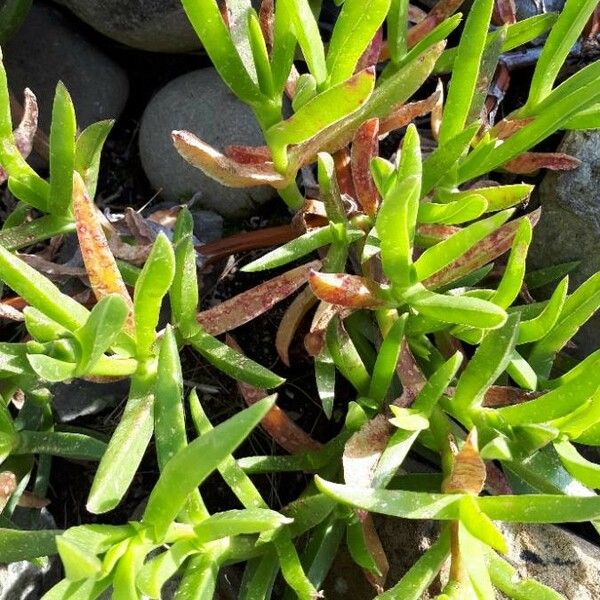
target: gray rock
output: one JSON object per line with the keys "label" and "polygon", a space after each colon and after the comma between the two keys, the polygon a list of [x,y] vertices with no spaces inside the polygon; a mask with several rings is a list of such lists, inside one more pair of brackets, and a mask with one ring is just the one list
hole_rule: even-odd
{"label": "gray rock", "polygon": [[[39,565],[26,561],[17,562],[6,565],[0,563],[0,600],[39,600],[45,592],[57,582],[60,577],[57,557],[53,557]],[[56,525],[53,518],[45,508],[39,514],[39,528],[48,529],[55,529]],[[20,523],[17,512],[15,520]]]}
{"label": "gray rock", "polygon": [[113,406],[127,397],[129,386],[129,378],[109,383],[97,383],[80,380],[75,380],[68,384],[56,384],[53,389],[54,396],[52,405],[55,412],[61,422],[70,422],[79,417],[97,413],[109,406]]}
{"label": "gray rock", "polygon": [[526,18],[547,12],[560,12],[564,6],[566,0],[515,0],[516,11],[518,20],[522,20]]}
{"label": "gray rock", "polygon": [[143,116],[140,129],[139,144],[142,163],[150,182],[167,199],[175,201],[186,201],[197,192],[197,205],[217,212],[225,217],[237,218],[251,214],[255,207],[274,197],[275,193],[269,186],[240,189],[225,187],[190,165],[178,154],[172,143],[170,134],[173,129],[188,129],[208,143],[220,149],[229,144],[260,145],[264,143],[260,129],[248,107],[239,101],[221,80],[216,71],[211,68],[192,72],[175,79],[157,93],[149,104]]}
{"label": "gray rock", "polygon": [[[562,529],[552,525],[534,526],[501,524],[501,528],[509,546],[509,552],[506,558],[517,568],[521,578],[533,578],[563,594],[565,598],[576,600],[594,600],[600,597],[600,548]],[[392,587],[407,571],[437,537],[438,527],[436,523],[383,517],[377,517],[376,521],[379,535],[388,557],[390,568],[386,587]],[[329,600],[341,600],[351,597],[355,600],[371,600],[375,593],[366,581],[362,572],[352,561],[346,550],[341,549],[324,584],[325,597]],[[439,594],[448,576],[448,563],[438,578],[421,600],[430,600]],[[497,599],[502,600],[507,598],[497,590]]]}
{"label": "gray rock", "polygon": [[102,119],[118,117],[124,107],[128,93],[128,80],[123,70],[76,31],[71,26],[57,9],[41,4],[34,4],[23,25],[4,50],[4,60],[7,70],[9,85],[16,95],[21,99],[23,89],[28,86],[36,94],[40,108],[40,126],[43,131],[49,132],[52,104],[57,82],[62,79],[72,96],[80,128]]}
{"label": "gray rock", "polygon": [[192,215],[194,223],[194,236],[202,243],[209,243],[221,239],[223,231],[223,220],[222,216],[213,211],[203,210],[192,210]]}
{"label": "gray rock", "polygon": [[[574,131],[566,134],[558,150],[574,156],[582,161],[581,167],[573,171],[548,173],[538,189],[542,209],[541,219],[535,230],[529,258],[529,268],[538,268],[575,260],[581,261],[580,266],[569,276],[572,290],[600,270],[600,131]],[[579,347],[579,356],[595,351],[600,345],[600,314],[596,314],[580,331],[575,340]]]}
{"label": "gray rock", "polygon": [[138,49],[159,52],[185,52],[199,48],[200,43],[187,18],[180,0],[99,0],[92,2],[88,0],[57,0],[62,4],[69,8],[72,12],[99,32],[119,42]]}

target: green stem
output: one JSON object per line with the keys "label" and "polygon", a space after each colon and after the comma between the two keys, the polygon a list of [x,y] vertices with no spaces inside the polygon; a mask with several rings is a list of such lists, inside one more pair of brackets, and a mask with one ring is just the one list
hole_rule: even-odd
{"label": "green stem", "polygon": [[278,192],[280,196],[286,203],[289,208],[294,211],[298,210],[303,206],[304,202],[304,198],[301,193],[295,181],[294,181],[285,188],[279,189]]}

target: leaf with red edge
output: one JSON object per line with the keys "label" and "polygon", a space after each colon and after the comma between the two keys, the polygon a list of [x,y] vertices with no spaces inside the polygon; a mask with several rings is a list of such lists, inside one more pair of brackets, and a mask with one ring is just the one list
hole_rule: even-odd
{"label": "leaf with red edge", "polygon": [[581,160],[575,157],[562,153],[538,152],[526,152],[502,166],[504,170],[514,174],[528,174],[533,173],[540,169],[547,169],[557,171],[573,170],[577,168],[581,165]]}
{"label": "leaf with red edge", "polygon": [[233,297],[210,309],[198,313],[197,319],[207,332],[213,335],[218,335],[236,328],[250,321],[271,309],[274,305],[288,297],[305,283],[311,270],[319,268],[321,264],[320,261],[313,261],[305,265],[300,266]]}
{"label": "leaf with red edge", "polygon": [[[482,240],[458,259],[422,282],[430,289],[435,289],[458,279],[487,264],[511,249],[514,237],[519,227],[520,218],[505,224]],[[521,218],[528,218],[534,227],[540,219],[540,208]]]}
{"label": "leaf with red edge", "polygon": [[286,310],[281,320],[276,334],[275,345],[279,357],[286,366],[290,367],[289,349],[294,336],[300,324],[307,313],[318,301],[310,287],[307,287],[299,293]]}
{"label": "leaf with red edge", "polygon": [[[321,444],[315,440],[303,430],[278,406],[274,405],[261,421],[261,425],[274,441],[291,454],[314,451],[321,448]],[[268,395],[265,391],[242,382],[238,382],[238,387],[247,405],[251,406]],[[226,342],[230,347],[243,354],[240,347],[231,335],[226,335]]]}
{"label": "leaf with red edge", "polygon": [[357,200],[365,213],[372,216],[376,212],[379,202],[379,194],[372,177],[370,167],[372,159],[378,155],[379,147],[378,139],[379,131],[379,120],[375,118],[367,121],[360,126],[353,139],[351,155],[351,163],[352,177]]}
{"label": "leaf with red edge", "polygon": [[355,309],[364,308],[381,308],[389,305],[382,296],[382,289],[375,281],[359,276],[342,273],[323,273],[312,271],[309,277],[309,284],[317,297],[329,303]]}
{"label": "leaf with red edge", "polygon": [[200,169],[210,177],[226,186],[242,188],[263,185],[270,185],[277,188],[285,188],[290,182],[290,178],[279,173],[275,170],[271,162],[266,162],[249,164],[237,161],[223,154],[205,142],[189,131],[181,130],[172,132],[172,138],[176,149],[185,160],[195,167]]}
{"label": "leaf with red edge", "polygon": [[[84,263],[91,286],[97,301],[110,294],[119,294],[133,311],[133,304],[101,226],[96,207],[89,197],[83,180],[78,173],[74,171],[73,178],[73,209],[75,218],[77,234]],[[131,311],[128,326],[133,327]]]}
{"label": "leaf with red edge", "polygon": [[383,31],[381,27],[375,34],[368,47],[366,48],[358,62],[355,71],[357,72],[376,65],[378,61],[383,41]]}

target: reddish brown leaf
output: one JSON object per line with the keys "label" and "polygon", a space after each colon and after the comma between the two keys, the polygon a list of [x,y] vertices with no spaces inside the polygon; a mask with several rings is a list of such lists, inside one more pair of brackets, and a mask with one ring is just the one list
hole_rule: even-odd
{"label": "reddish brown leaf", "polygon": [[381,120],[379,134],[380,137],[393,130],[401,128],[409,124],[416,118],[423,116],[432,112],[440,101],[441,93],[437,90],[430,96],[423,100],[413,102],[400,106],[386,117]]}
{"label": "reddish brown leaf", "polygon": [[259,21],[262,33],[269,53],[271,53],[273,45],[274,12],[274,0],[262,0],[259,11]]}
{"label": "reddish brown leaf", "polygon": [[223,302],[212,308],[197,314],[197,321],[212,335],[218,335],[239,327],[271,309],[276,304],[289,296],[305,283],[311,270],[320,268],[320,261],[314,261],[289,271]]}
{"label": "reddish brown leaf", "polygon": [[[78,173],[74,171],[73,184],[73,207],[76,224],[76,228],[82,255],[91,286],[97,300],[114,293],[119,294],[133,310],[133,305],[129,294],[118,269],[115,259],[110,249],[105,235],[100,224],[96,208],[87,193],[84,182]],[[133,327],[132,313],[129,314],[128,329]]]}
{"label": "reddish brown leaf", "polygon": [[483,489],[485,482],[487,473],[485,464],[479,454],[478,445],[477,430],[473,429],[469,434],[462,448],[454,458],[454,463],[452,471],[442,484],[442,490],[446,493],[464,493],[478,496]]}
{"label": "reddish brown leaf", "polygon": [[[451,282],[489,263],[509,250],[520,223],[520,218],[505,224],[468,251],[461,257],[423,282],[428,288],[433,289]],[[540,219],[540,208],[521,218],[528,218],[534,227]]]}
{"label": "reddish brown leaf", "polygon": [[598,37],[600,34],[600,4],[594,11],[591,16],[585,28],[583,33],[584,39],[584,43],[589,43],[593,46],[597,47],[598,43]]}
{"label": "reddish brown leaf", "polygon": [[351,159],[350,152],[347,147],[339,150],[333,155],[336,178],[340,193],[356,198],[356,192],[354,188],[354,183],[352,178]]}
{"label": "reddish brown leaf", "polygon": [[572,156],[562,153],[534,152],[527,152],[503,165],[503,170],[516,174],[528,174],[533,173],[542,168],[552,170],[573,170],[577,168],[581,165],[581,160]]}
{"label": "reddish brown leaf", "polygon": [[312,271],[309,277],[310,286],[317,297],[329,303],[355,309],[364,308],[380,308],[387,305],[378,295],[378,283],[363,277],[341,273],[323,273]]}
{"label": "reddish brown leaf", "polygon": [[176,149],[185,160],[225,186],[242,188],[263,185],[270,185],[277,188],[286,187],[290,181],[290,177],[285,177],[276,171],[270,162],[250,165],[238,162],[223,154],[188,131],[173,131],[171,135]]}
{"label": "reddish brown leaf", "polygon": [[399,406],[409,406],[427,382],[427,379],[421,370],[412,353],[406,340],[403,340],[397,365],[396,372],[405,392],[409,389],[413,398],[405,398],[402,403],[394,402]]}
{"label": "reddish brown leaf", "polygon": [[316,304],[317,300],[311,288],[307,287],[298,295],[286,310],[280,323],[277,332],[275,342],[276,349],[281,360],[286,366],[290,366],[289,353],[290,346],[298,327],[309,310]]}
{"label": "reddish brown leaf", "polygon": [[407,44],[410,49],[412,47],[421,40],[437,26],[454,13],[462,4],[464,0],[441,0],[431,10],[424,19],[408,30]]}
{"label": "reddish brown leaf", "polygon": [[229,145],[225,147],[224,152],[226,156],[239,163],[246,164],[259,164],[271,161],[272,158],[270,149],[266,146]]}
{"label": "reddish brown leaf", "polygon": [[360,126],[354,137],[352,145],[352,176],[355,192],[355,196],[365,213],[371,216],[376,213],[379,202],[379,195],[371,174],[370,165],[373,158],[378,155],[379,147],[378,137],[379,133],[379,120],[375,118],[367,121]]}
{"label": "reddish brown leaf", "polygon": [[496,25],[510,25],[516,23],[516,9],[514,0],[495,0],[493,15],[493,23]]}
{"label": "reddish brown leaf", "polygon": [[[261,422],[263,429],[271,436],[274,441],[291,454],[313,451],[320,448],[321,444],[311,437],[303,430],[279,407],[274,405]],[[252,405],[267,396],[266,391],[238,381],[238,388],[248,406]],[[229,346],[241,353],[241,349],[232,336],[227,335],[226,341]]]}

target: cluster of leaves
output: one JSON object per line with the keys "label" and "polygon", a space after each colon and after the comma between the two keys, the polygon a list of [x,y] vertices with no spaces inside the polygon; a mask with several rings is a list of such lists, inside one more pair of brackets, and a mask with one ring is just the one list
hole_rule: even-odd
{"label": "cluster of leaves", "polygon": [[[140,269],[115,260],[116,242],[93,203],[101,148],[111,125],[97,123],[78,135],[72,103],[62,85],[57,90],[49,142],[49,182],[39,177],[23,159],[35,133],[35,102],[30,94],[22,124],[13,135],[8,87],[0,71],[0,160],[13,195],[21,201],[0,233],[0,279],[27,304],[22,314],[30,341],[0,344],[0,455],[4,486],[0,560],[11,561],[60,554],[66,577],[43,597],[95,599],[111,587],[114,598],[160,597],[164,582],[179,573],[178,599],[211,597],[222,565],[246,562],[239,598],[270,598],[279,572],[289,588],[286,597],[316,598],[343,539],[353,559],[384,598],[420,599],[450,556],[450,573],[441,598],[493,599],[495,587],[511,598],[562,598],[547,586],[519,576],[502,555],[508,547],[495,521],[547,523],[600,520],[600,467],[584,458],[576,445],[600,446],[600,350],[579,363],[568,364],[561,351],[600,305],[600,273],[570,292],[566,265],[526,275],[526,257],[538,211],[512,218],[526,204],[533,187],[522,183],[503,185],[479,178],[496,169],[515,174],[570,162],[567,156],[529,151],[556,130],[600,127],[600,62],[592,63],[557,85],[562,66],[598,2],[568,0],[561,15],[544,15],[489,31],[494,1],[474,0],[457,47],[446,51],[444,39],[460,25],[459,0],[443,0],[427,15],[414,15],[405,0],[344,0],[326,51],[308,0],[265,0],[258,15],[245,0],[229,1],[223,14],[214,0],[182,2],[210,57],[228,85],[255,113],[268,147],[231,146],[221,153],[188,131],[173,132],[174,143],[184,158],[227,186],[273,185],[294,210],[297,237],[244,267],[246,271],[271,270],[319,251],[322,259],[295,268],[209,310],[198,313],[197,259],[189,211],[181,209],[170,239],[160,233]],[[322,446],[297,426],[266,392],[284,381],[216,337],[252,319],[308,282],[285,312],[275,343],[285,364],[300,321],[317,305],[304,345],[314,360],[316,382],[324,413],[331,418],[337,372],[356,390],[340,433]],[[52,455],[99,462],[86,507],[91,513],[105,513],[120,504],[154,435],[160,475],[140,520],[120,526],[83,525],[64,531],[23,531],[8,527],[17,504],[29,498],[25,491],[35,466],[33,498],[46,495]],[[53,421],[50,384],[71,379],[131,378],[130,394],[120,421],[108,442],[91,431],[67,429]],[[188,440],[180,350],[186,344],[239,383],[249,407],[213,429],[194,391],[186,398],[196,435]],[[75,229],[95,302],[91,310],[62,291],[11,250]],[[384,591],[388,564],[370,513],[441,521],[440,537],[392,589]],[[501,55],[549,30],[525,105],[496,123],[487,94]],[[270,509],[248,475],[306,470],[316,475],[297,500],[277,512]],[[211,472],[218,471],[240,502],[241,509],[209,514],[198,488]],[[235,459],[232,454],[259,422],[288,454]],[[303,199],[296,181],[298,170],[316,161],[319,199]],[[393,130],[405,131],[394,160],[378,157],[378,140]],[[438,466],[439,473],[406,473],[403,464],[410,451]],[[432,75],[450,73],[449,83],[422,101],[412,99]],[[434,150],[426,154],[414,119],[430,114]],[[533,302],[527,291],[563,277],[548,301]],[[169,297],[171,323],[159,329],[160,306]],[[293,62],[299,45],[307,72],[300,76]],[[291,97],[293,116],[283,119],[283,94]]]}

